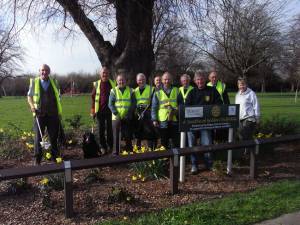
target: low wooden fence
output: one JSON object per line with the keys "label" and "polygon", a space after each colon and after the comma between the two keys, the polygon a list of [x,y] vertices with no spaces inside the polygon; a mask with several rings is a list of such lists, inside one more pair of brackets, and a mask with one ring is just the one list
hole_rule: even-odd
{"label": "low wooden fence", "polygon": [[165,158],[169,158],[170,162],[170,192],[174,194],[178,193],[179,157],[189,155],[192,153],[200,153],[215,152],[231,150],[235,150],[243,148],[250,148],[250,160],[249,164],[250,172],[250,178],[254,179],[257,174],[256,170],[257,170],[256,162],[255,147],[259,147],[261,145],[282,143],[300,140],[300,135],[290,135],[292,136],[287,136],[265,139],[258,139],[234,143],[227,143],[215,145],[203,146],[198,146],[190,148],[172,149],[164,151],[152,152],[131,155],[89,159],[65,161],[61,164],[53,164],[20,168],[4,169],[0,170],[0,181],[19,178],[23,178],[63,172],[65,177],[64,181],[65,205],[65,215],[68,219],[73,216],[73,186],[72,171],[73,171],[98,167],[111,166],[122,164],[127,164],[137,162],[146,161]]}

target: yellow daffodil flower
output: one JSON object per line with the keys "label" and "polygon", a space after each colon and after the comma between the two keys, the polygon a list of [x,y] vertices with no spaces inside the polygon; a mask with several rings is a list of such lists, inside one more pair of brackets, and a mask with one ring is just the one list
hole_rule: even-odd
{"label": "yellow daffodil flower", "polygon": [[138,149],[137,145],[134,145],[133,148],[133,152],[137,152],[138,150]]}
{"label": "yellow daffodil flower", "polygon": [[161,151],[163,151],[167,149],[163,146],[162,146],[158,149]]}
{"label": "yellow daffodil flower", "polygon": [[59,157],[57,158],[56,159],[57,164],[58,163],[62,163],[62,159],[63,158]]}
{"label": "yellow daffodil flower", "polygon": [[125,216],[124,215],[123,220],[128,220],[128,218],[129,217]]}
{"label": "yellow daffodil flower", "polygon": [[142,178],[142,175],[140,174],[137,176],[140,178]]}
{"label": "yellow daffodil flower", "polygon": [[128,196],[126,199],[126,201],[131,201],[131,197]]}
{"label": "yellow daffodil flower", "polygon": [[48,160],[51,159],[51,153],[47,152],[45,156],[47,160],[48,158]]}
{"label": "yellow daffodil flower", "polygon": [[0,128],[0,133],[3,133],[4,131],[4,129],[2,128]]}
{"label": "yellow daffodil flower", "polygon": [[146,148],[147,147],[143,146],[141,148],[141,153],[142,153],[146,152]]}
{"label": "yellow daffodil flower", "polygon": [[21,136],[21,140],[26,140],[26,136]]}
{"label": "yellow daffodil flower", "polygon": [[261,138],[265,135],[262,133],[258,133],[257,136],[257,138]]}
{"label": "yellow daffodil flower", "polygon": [[132,181],[136,181],[137,179],[137,177],[133,175],[132,177]]}
{"label": "yellow daffodil flower", "polygon": [[147,179],[144,177],[142,177],[141,180],[143,182]]}
{"label": "yellow daffodil flower", "polygon": [[43,178],[40,182],[40,184],[45,185],[47,185],[49,183],[49,179],[47,178]]}
{"label": "yellow daffodil flower", "polygon": [[128,152],[124,150],[125,151],[122,151],[121,155],[125,156],[128,155]]}
{"label": "yellow daffodil flower", "polygon": [[72,144],[73,143],[72,139],[68,141],[68,144]]}

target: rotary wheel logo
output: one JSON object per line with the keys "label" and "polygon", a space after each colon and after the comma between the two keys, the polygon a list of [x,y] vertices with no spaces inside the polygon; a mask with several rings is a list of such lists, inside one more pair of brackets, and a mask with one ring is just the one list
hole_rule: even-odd
{"label": "rotary wheel logo", "polygon": [[218,106],[216,105],[212,107],[211,112],[212,116],[215,117],[219,117],[221,114],[221,107]]}

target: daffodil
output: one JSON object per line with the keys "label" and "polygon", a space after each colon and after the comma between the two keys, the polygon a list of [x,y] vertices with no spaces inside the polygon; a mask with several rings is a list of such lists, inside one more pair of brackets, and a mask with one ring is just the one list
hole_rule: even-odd
{"label": "daffodil", "polygon": [[26,136],[21,136],[21,140],[26,140]]}
{"label": "daffodil", "polygon": [[45,156],[47,160],[48,158],[48,160],[51,159],[51,153],[47,152]]}
{"label": "daffodil", "polygon": [[129,201],[127,202],[131,201],[131,197],[129,195],[126,199],[126,201]]}
{"label": "daffodil", "polygon": [[72,144],[73,143],[72,139],[68,141],[68,144]]}
{"label": "daffodil", "polygon": [[141,148],[141,153],[142,153],[146,152],[146,148],[147,147],[143,146]]}
{"label": "daffodil", "polygon": [[122,151],[121,155],[125,156],[128,155],[128,152],[124,150],[125,151]]}
{"label": "daffodil", "polygon": [[155,165],[155,160],[154,161],[153,159],[152,164]]}
{"label": "daffodil", "polygon": [[3,133],[4,131],[4,129],[2,128],[0,128],[0,133]]}
{"label": "daffodil", "polygon": [[272,137],[272,133],[268,133],[270,134],[266,134],[265,137],[267,138],[271,138]]}
{"label": "daffodil", "polygon": [[158,149],[161,151],[163,151],[167,149],[163,146],[162,146]]}
{"label": "daffodil", "polygon": [[137,152],[138,151],[138,147],[139,146],[135,145],[133,147],[133,152]]}
{"label": "daffodil", "polygon": [[47,178],[43,178],[40,182],[40,184],[45,185],[47,185],[49,183],[49,179]]}
{"label": "daffodil", "polygon": [[142,175],[140,174],[137,176],[140,178],[142,178]]}
{"label": "daffodil", "polygon": [[57,158],[56,159],[57,164],[58,163],[62,163],[62,159],[63,158],[59,157]]}
{"label": "daffodil", "polygon": [[147,179],[144,177],[142,177],[141,180],[143,182]]}
{"label": "daffodil", "polygon": [[129,217],[125,216],[124,215],[123,220],[128,220],[128,218]]}
{"label": "daffodil", "polygon": [[137,177],[133,175],[132,177],[132,181],[136,181],[137,179]]}
{"label": "daffodil", "polygon": [[257,136],[257,138],[261,138],[265,135],[262,133],[258,133]]}

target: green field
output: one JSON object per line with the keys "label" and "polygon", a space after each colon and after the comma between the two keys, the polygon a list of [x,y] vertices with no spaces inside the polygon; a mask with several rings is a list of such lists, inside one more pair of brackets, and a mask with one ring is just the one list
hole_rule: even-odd
{"label": "green field", "polygon": [[[296,103],[294,103],[294,93],[265,93],[263,94],[258,94],[258,96],[261,107],[262,120],[269,118],[273,115],[278,114],[290,118],[296,122],[300,122],[300,100]],[[0,99],[0,128],[7,128],[11,126],[10,124],[16,125],[19,129],[23,130],[28,131],[32,129],[32,116],[28,106],[26,97],[5,97]],[[81,115],[83,123],[87,127],[91,127],[92,121],[89,115],[91,103],[90,95],[82,95],[73,97],[65,96],[62,97],[63,114],[63,119],[70,118],[75,115]],[[235,93],[230,93],[231,102],[234,102],[234,97]]]}

